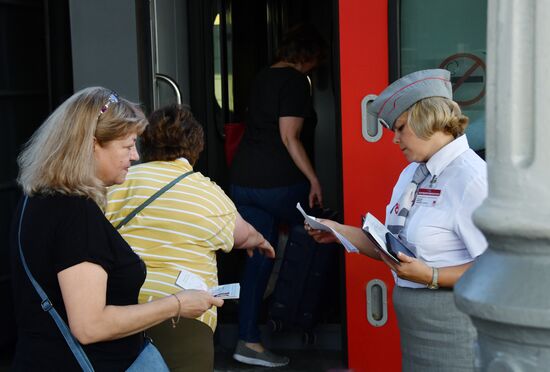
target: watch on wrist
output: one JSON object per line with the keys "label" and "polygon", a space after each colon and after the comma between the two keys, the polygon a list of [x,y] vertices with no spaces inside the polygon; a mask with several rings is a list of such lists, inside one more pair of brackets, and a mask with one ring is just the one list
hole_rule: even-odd
{"label": "watch on wrist", "polygon": [[432,270],[432,278],[431,282],[427,285],[427,288],[432,289],[434,290],[439,288],[438,281],[438,268],[433,267]]}

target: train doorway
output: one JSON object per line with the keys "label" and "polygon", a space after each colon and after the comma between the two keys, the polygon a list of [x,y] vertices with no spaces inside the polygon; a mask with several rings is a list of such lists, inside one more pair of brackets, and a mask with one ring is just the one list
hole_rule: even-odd
{"label": "train doorway", "polygon": [[[140,55],[150,57],[141,59],[140,97],[151,109],[179,100],[190,105],[195,115],[204,126],[206,135],[206,146],[196,168],[227,189],[231,137],[245,122],[250,89],[254,78],[261,69],[273,63],[274,55],[281,37],[289,28],[300,23],[310,23],[322,34],[328,45],[328,59],[309,75],[314,105],[318,120],[315,130],[315,164],[323,189],[324,205],[342,217],[339,101],[338,94],[338,51],[337,2],[332,0],[312,1],[232,0],[181,1],[157,0],[138,3],[138,22],[149,31]],[[346,365],[345,342],[343,252],[338,252],[338,258],[331,269],[329,284],[323,291],[320,314],[313,332],[305,332],[299,327],[282,328],[270,321],[269,310],[270,294],[274,286],[268,286],[261,320],[266,346],[285,351],[293,358],[290,367],[294,370],[339,368]],[[220,311],[217,338],[218,352],[216,369],[234,369],[240,366],[229,358],[237,341],[237,324],[238,304],[228,301]],[[220,284],[240,281],[245,255],[234,253],[217,255]],[[288,232],[281,231],[282,241]],[[275,269],[275,280],[278,266],[276,262]]]}

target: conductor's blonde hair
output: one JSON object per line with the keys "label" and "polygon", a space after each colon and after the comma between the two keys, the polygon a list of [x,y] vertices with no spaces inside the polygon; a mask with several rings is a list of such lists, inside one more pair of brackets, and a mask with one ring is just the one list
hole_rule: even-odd
{"label": "conductor's blonde hair", "polygon": [[452,100],[444,97],[430,97],[421,100],[411,106],[408,111],[408,124],[418,138],[427,139],[432,136],[435,132],[440,131],[451,135],[456,138],[464,134],[469,122],[468,117],[462,114],[461,110],[458,104]]}

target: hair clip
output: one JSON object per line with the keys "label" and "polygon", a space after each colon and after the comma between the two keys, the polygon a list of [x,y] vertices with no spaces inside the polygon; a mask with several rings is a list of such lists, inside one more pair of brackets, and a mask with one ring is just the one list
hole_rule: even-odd
{"label": "hair clip", "polygon": [[119,101],[119,97],[117,93],[113,91],[111,91],[111,93],[108,98],[106,103],[101,107],[98,117],[100,116],[107,111],[111,103],[118,103]]}

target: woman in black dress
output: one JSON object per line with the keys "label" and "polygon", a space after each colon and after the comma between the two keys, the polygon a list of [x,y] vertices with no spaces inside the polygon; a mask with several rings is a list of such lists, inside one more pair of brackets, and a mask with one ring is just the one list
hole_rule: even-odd
{"label": "woman in black dress", "polygon": [[[123,182],[131,162],[139,159],[135,146],[136,138],[144,129],[147,123],[140,108],[103,88],[87,88],[76,93],[55,110],[32,137],[19,157],[20,172],[18,180],[28,198],[21,223],[21,246],[31,273],[44,290],[73,335],[82,345],[95,370],[126,370],[140,353],[144,344],[142,331],[171,317],[177,322],[180,316],[195,318],[214,305],[221,306],[224,302],[203,291],[185,291],[145,304],[137,305],[137,296],[146,274],[144,264],[103,215],[107,186]],[[18,232],[23,203],[20,203],[12,230],[12,270],[18,337],[13,368],[17,371],[42,370],[80,370],[75,358],[53,319],[41,307],[41,300],[24,270],[19,255]]]}

